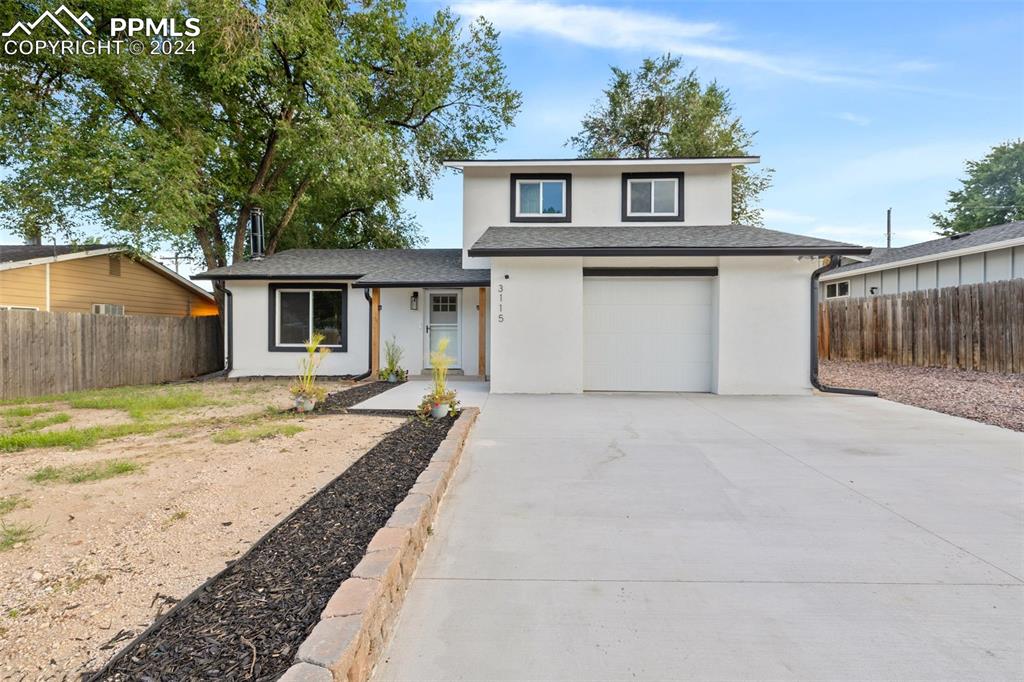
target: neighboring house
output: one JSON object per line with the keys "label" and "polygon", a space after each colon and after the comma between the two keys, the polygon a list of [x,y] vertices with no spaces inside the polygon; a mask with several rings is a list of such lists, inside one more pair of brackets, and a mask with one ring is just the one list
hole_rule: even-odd
{"label": "neighboring house", "polygon": [[395,337],[405,351],[404,365],[415,374],[429,367],[429,351],[445,336],[457,368],[470,375],[489,375],[493,392],[576,393],[587,390],[694,391],[741,394],[803,393],[809,391],[812,274],[822,256],[868,254],[863,247],[730,223],[732,167],[759,161],[757,157],[736,158],[456,161],[446,164],[463,172],[463,249],[289,251],[205,272],[197,277],[223,281],[228,293],[228,353],[232,376],[295,374],[300,347],[312,331],[323,331],[333,352],[323,361],[322,373],[360,375],[379,367],[381,340]]}
{"label": "neighboring house", "polygon": [[843,266],[821,276],[821,296],[825,298],[862,297],[1005,280],[1024,277],[1024,220],[981,229],[972,232],[892,249],[875,249],[859,263],[849,256],[843,259]]}
{"label": "neighboring house", "polygon": [[100,245],[92,246],[57,245],[1,245],[0,250],[0,308],[45,311],[129,315],[207,316],[219,314],[215,298],[208,292],[154,260],[130,256],[123,248]]}

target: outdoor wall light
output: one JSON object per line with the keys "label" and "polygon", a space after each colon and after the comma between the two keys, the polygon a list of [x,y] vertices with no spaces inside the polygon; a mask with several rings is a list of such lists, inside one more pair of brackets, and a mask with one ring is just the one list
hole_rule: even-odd
{"label": "outdoor wall light", "polygon": [[876,295],[878,292],[878,287],[874,286],[871,286],[869,290],[871,295]]}
{"label": "outdoor wall light", "polygon": [[414,291],[411,296],[410,301],[410,310],[414,311],[418,310],[419,291]]}

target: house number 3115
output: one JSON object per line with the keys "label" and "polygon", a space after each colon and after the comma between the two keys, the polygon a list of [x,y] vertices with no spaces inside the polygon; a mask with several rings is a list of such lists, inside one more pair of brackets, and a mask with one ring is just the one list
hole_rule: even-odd
{"label": "house number 3115", "polygon": [[500,324],[504,322],[503,307],[503,297],[504,285],[499,283],[498,290],[498,311],[497,320]]}

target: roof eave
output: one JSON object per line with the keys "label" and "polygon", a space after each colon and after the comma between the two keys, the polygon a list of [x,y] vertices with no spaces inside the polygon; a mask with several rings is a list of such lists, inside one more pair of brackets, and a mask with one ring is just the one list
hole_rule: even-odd
{"label": "roof eave", "polygon": [[464,281],[438,280],[420,281],[400,281],[390,280],[368,281],[358,281],[353,283],[353,288],[442,288],[489,287],[490,283],[489,274],[487,279]]}
{"label": "roof eave", "polygon": [[90,257],[115,254],[128,250],[123,247],[102,247],[104,248],[86,249],[65,254],[45,256],[29,259],[13,261],[7,261],[0,264],[0,270],[10,270],[50,263],[54,263]]}
{"label": "roof eave", "polygon": [[1012,248],[1024,245],[1024,236],[1010,239],[972,246],[919,256],[877,263],[869,260],[864,264],[856,264],[856,266],[847,266],[828,273],[820,278],[823,282],[851,276],[878,272],[895,268],[904,267],[980,253],[1008,248]]}
{"label": "roof eave", "polygon": [[597,159],[499,159],[492,160],[478,159],[450,159],[443,162],[444,167],[459,169],[470,167],[533,167],[544,166],[563,167],[575,165],[600,166],[696,165],[744,165],[760,163],[760,156],[739,156],[735,157],[701,157],[679,158],[631,158]]}
{"label": "roof eave", "polygon": [[870,248],[845,245],[836,246],[792,247],[575,247],[553,248],[549,247],[527,248],[492,248],[486,247],[470,248],[467,254],[471,257],[592,256],[782,256],[799,255],[810,256],[853,255],[870,253]]}
{"label": "roof eave", "polygon": [[264,280],[313,281],[341,280],[349,281],[359,279],[367,274],[325,274],[321,275],[301,274],[234,274],[230,273],[212,274],[208,272],[192,275],[193,280]]}

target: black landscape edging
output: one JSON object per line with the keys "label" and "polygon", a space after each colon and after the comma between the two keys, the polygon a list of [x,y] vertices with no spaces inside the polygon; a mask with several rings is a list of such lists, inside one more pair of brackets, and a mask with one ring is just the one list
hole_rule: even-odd
{"label": "black landscape edging", "polygon": [[[386,436],[349,467],[269,530],[242,555],[181,600],[108,661],[98,672],[82,674],[85,680],[213,678],[229,677],[258,680],[274,680],[288,669],[299,646],[316,624],[327,601],[360,560],[375,532],[386,523],[396,505],[403,500],[454,423],[454,419],[449,417],[435,422],[411,420]],[[282,616],[296,613],[293,603],[271,610],[256,627],[257,634],[234,629],[224,642],[206,636],[204,650],[186,652],[184,661],[174,658],[171,651],[159,647],[159,640],[151,642],[165,627],[173,627],[193,604],[206,600],[199,615],[215,615],[225,602],[212,593],[212,588],[229,579],[254,577],[241,572],[255,560],[256,553],[266,548],[301,514],[328,514],[329,496],[341,499],[339,507],[359,515],[367,510],[353,510],[343,498],[355,495],[378,495],[376,515],[357,537],[334,538],[337,548],[326,533],[341,524],[320,527],[326,532],[319,538],[320,546],[330,546],[335,565],[326,565],[318,561],[308,566],[298,562],[286,569],[307,568],[318,571],[315,576],[292,575],[297,587],[307,587],[316,581],[324,583],[322,589],[314,587],[297,613],[304,619],[301,627],[277,637],[276,644],[284,649],[267,651],[258,647],[288,624]],[[243,584],[227,586],[249,600],[273,597],[272,584]],[[311,551],[314,538],[307,538],[305,547],[280,547],[280,557],[269,556],[270,560],[285,561],[298,550]],[[397,489],[372,488],[358,478],[367,475],[382,475],[383,483],[397,483]],[[404,449],[407,458],[413,459],[404,473],[387,471],[401,458]],[[201,636],[189,630],[196,623],[183,623],[182,627],[196,639]],[[345,485],[353,482],[364,484],[361,490],[346,489]],[[140,655],[138,649],[148,644],[154,646]],[[238,600],[226,602],[229,609],[238,604]],[[344,523],[343,533],[356,524]],[[311,534],[311,529],[298,526],[298,530]],[[208,659],[199,656],[203,653],[212,653]]]}

